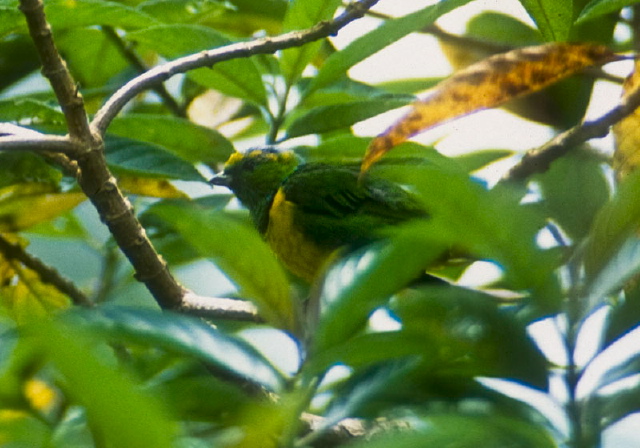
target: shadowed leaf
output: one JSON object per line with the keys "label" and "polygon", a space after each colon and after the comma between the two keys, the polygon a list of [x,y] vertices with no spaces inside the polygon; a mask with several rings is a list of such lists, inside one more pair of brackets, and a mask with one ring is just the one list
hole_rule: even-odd
{"label": "shadowed leaf", "polygon": [[365,172],[372,164],[395,146],[420,132],[449,120],[477,111],[498,106],[512,99],[538,91],[587,67],[613,61],[619,58],[607,48],[601,45],[560,43],[523,48],[490,57],[458,72],[440,84],[434,93],[426,99],[416,102],[410,111],[382,134],[373,140],[367,150],[361,169]]}

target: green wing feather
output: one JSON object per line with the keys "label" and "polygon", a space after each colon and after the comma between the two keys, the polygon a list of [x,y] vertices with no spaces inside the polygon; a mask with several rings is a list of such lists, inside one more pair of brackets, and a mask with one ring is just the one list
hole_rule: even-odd
{"label": "green wing feather", "polygon": [[359,170],[349,167],[314,163],[301,166],[288,177],[282,186],[286,199],[296,205],[295,225],[299,227],[307,237],[320,246],[335,247],[365,244],[381,236],[381,230],[387,226],[404,222],[411,219],[427,217],[427,213],[412,195],[397,184],[382,179],[366,178],[361,184],[358,180]]}

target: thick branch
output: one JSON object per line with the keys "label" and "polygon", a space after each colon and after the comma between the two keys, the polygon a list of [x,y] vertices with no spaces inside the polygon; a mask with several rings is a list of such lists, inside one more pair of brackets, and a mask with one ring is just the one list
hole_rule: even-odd
{"label": "thick branch", "polygon": [[290,32],[279,36],[262,38],[247,42],[241,42],[183,57],[156,67],[142,75],[133,79],[115,93],[97,113],[92,122],[92,128],[102,135],[118,113],[130,100],[143,91],[174,76],[197,68],[208,67],[218,62],[260,54],[270,54],[283,49],[302,45],[335,34],[343,27],[352,21],[363,16],[368,9],[379,0],[362,0],[348,6],[343,14],[331,21],[323,22],[307,30]]}
{"label": "thick branch", "polygon": [[577,125],[558,135],[542,146],[528,151],[518,163],[502,178],[501,182],[523,181],[533,174],[545,172],[552,162],[564,155],[573,148],[593,138],[600,138],[607,135],[610,127],[635,111],[640,105],[640,87],[622,99],[619,105],[597,119]]}
{"label": "thick branch", "polygon": [[64,136],[47,135],[43,135],[36,137],[26,137],[10,135],[0,136],[0,150],[36,151],[37,152],[51,152],[67,154],[77,151],[77,146],[73,144],[69,138]]}
{"label": "thick branch", "polygon": [[34,42],[43,66],[42,72],[44,76],[48,78],[64,114],[70,135],[75,139],[83,141],[91,135],[82,97],[79,92],[75,82],[56,48],[53,38],[51,28],[47,22],[41,0],[20,0],[20,9],[26,18],[31,37]]}

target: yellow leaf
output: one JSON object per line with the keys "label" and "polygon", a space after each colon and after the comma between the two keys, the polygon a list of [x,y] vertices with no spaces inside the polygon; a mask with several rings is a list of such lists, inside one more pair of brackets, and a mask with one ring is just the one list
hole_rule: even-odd
{"label": "yellow leaf", "polygon": [[[615,140],[615,149],[613,161],[613,167],[616,173],[618,180],[622,180],[625,176],[635,170],[640,163],[640,109],[636,109],[635,111],[613,126],[612,129]],[[625,81],[623,85],[623,99],[634,91],[640,84],[640,61],[636,60],[634,71],[629,76]]]}
{"label": "yellow leaf", "polygon": [[0,189],[0,232],[14,232],[28,228],[41,222],[49,220],[75,207],[87,198],[82,192],[57,193],[49,184],[33,183],[23,183],[13,185]]}
{"label": "yellow leaf", "polygon": [[416,134],[449,120],[477,111],[502,105],[508,101],[540,90],[585,68],[610,62],[620,58],[604,46],[580,43],[553,43],[544,45],[523,48],[492,56],[456,73],[438,85],[432,95],[415,103],[410,111],[382,134],[374,139],[367,149],[362,165],[363,173],[377,160],[394,147]]}
{"label": "yellow leaf", "polygon": [[162,179],[157,179],[134,177],[123,176],[118,178],[118,182],[121,188],[128,193],[152,197],[169,199],[178,198],[187,198],[188,196],[173,185],[169,181]]}

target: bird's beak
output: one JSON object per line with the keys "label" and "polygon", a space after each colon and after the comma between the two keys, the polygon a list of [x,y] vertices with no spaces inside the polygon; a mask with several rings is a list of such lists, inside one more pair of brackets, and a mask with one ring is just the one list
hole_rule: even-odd
{"label": "bird's beak", "polygon": [[210,185],[217,186],[229,187],[230,183],[231,180],[229,176],[225,175],[224,172],[220,172],[212,177],[208,182]]}

